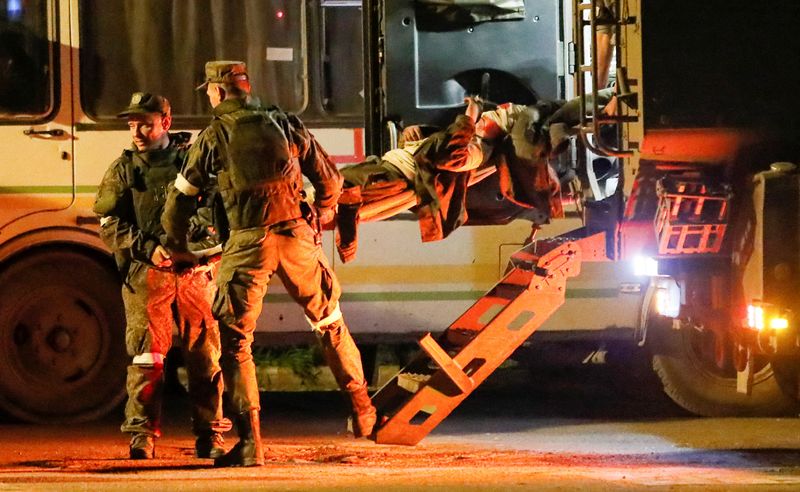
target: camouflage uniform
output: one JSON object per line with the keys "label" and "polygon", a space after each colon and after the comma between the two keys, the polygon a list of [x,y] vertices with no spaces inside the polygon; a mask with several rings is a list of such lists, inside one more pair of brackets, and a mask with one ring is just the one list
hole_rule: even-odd
{"label": "camouflage uniform", "polygon": [[[306,317],[322,343],[328,362],[340,386],[350,394],[356,413],[374,412],[368,396],[359,353],[343,320],[339,306],[340,286],[323,253],[318,234],[304,216],[303,174],[315,188],[316,206],[322,210],[333,207],[341,190],[341,174],[299,119],[276,108],[264,109],[248,97],[226,99],[214,107],[212,123],[200,135],[192,147],[168,200],[163,221],[169,235],[178,243],[185,237],[186,216],[179,205],[183,197],[218,191],[223,203],[228,226],[217,283],[218,290],[213,309],[220,326],[222,349],[221,363],[226,384],[237,419],[241,441],[228,455],[240,454],[222,466],[263,464],[258,431],[259,394],[251,351],[253,336],[270,278],[277,273],[290,294],[304,309]],[[246,78],[242,62],[209,62],[206,66],[207,81],[222,83],[223,76],[235,75]]]}
{"label": "camouflage uniform", "polygon": [[125,420],[121,427],[122,432],[159,436],[163,379],[164,359],[172,344],[173,326],[177,324],[189,377],[189,392],[192,403],[192,427],[197,436],[209,435],[224,429],[221,405],[222,382],[219,364],[219,333],[210,309],[214,291],[214,277],[218,262],[211,261],[179,271],[158,268],[151,264],[151,257],[158,244],[164,245],[165,235],[160,220],[168,184],[174,180],[184,156],[190,135],[186,133],[170,134],[170,142],[167,148],[142,152],[133,149],[125,150],[106,172],[96,198],[94,210],[101,218],[101,237],[114,253],[124,281],[122,292],[127,318],[126,337],[127,351],[133,359],[128,368],[127,389],[129,398],[125,410]]}

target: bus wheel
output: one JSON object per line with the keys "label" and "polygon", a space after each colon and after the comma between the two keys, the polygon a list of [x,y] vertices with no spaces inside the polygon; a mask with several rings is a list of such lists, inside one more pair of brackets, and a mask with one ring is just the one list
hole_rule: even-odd
{"label": "bus wheel", "polygon": [[771,364],[764,360],[756,362],[756,370],[751,394],[747,395],[737,392],[736,372],[728,359],[722,368],[715,362],[714,332],[685,328],[673,331],[665,318],[656,317],[648,328],[648,343],[652,356],[652,366],[663,385],[664,391],[672,400],[685,409],[697,415],[713,417],[736,416],[772,416],[797,415],[798,402],[784,391]]}
{"label": "bus wheel", "polygon": [[38,423],[71,423],[89,420],[102,416],[118,405],[125,396],[125,377],[128,358],[125,348],[124,329],[125,321],[118,281],[114,272],[90,257],[73,251],[50,250],[33,253],[10,264],[0,274],[0,409],[21,420]]}

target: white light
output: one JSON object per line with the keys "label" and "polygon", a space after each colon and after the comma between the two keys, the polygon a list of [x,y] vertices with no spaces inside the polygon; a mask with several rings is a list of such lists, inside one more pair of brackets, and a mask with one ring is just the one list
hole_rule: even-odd
{"label": "white light", "polygon": [[747,305],[747,323],[749,328],[755,329],[760,331],[764,329],[764,312],[763,307],[755,305]]}
{"label": "white light", "polygon": [[9,0],[7,4],[6,9],[8,16],[10,20],[18,21],[21,20],[22,14],[22,4],[21,0]]}
{"label": "white light", "polygon": [[670,295],[670,291],[666,289],[658,289],[656,292],[656,310],[659,315],[673,318],[679,316],[679,303],[674,302],[674,297]]}
{"label": "white light", "polygon": [[672,318],[676,318],[680,315],[681,299],[680,288],[674,280],[668,277],[658,277],[654,279],[654,304],[655,310],[659,315]]}
{"label": "white light", "polygon": [[633,260],[634,275],[639,276],[658,276],[658,261],[654,258],[642,256],[636,256]]}

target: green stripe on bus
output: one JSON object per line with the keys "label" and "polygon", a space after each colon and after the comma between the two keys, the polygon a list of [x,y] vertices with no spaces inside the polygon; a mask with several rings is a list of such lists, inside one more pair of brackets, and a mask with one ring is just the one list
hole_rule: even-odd
{"label": "green stripe on bus", "polygon": [[[12,186],[8,187],[0,187],[0,194],[71,194],[74,189],[70,186]],[[93,186],[87,185],[85,186],[78,186],[76,189],[77,193],[89,193],[93,194],[97,192],[98,186]]]}
{"label": "green stripe on bus", "polygon": [[[487,292],[479,291],[419,291],[405,292],[400,291],[396,292],[345,293],[343,293],[341,298],[342,302],[400,302],[423,301],[473,301],[483,296]],[[578,299],[609,298],[616,298],[619,293],[618,289],[568,289],[566,298]],[[287,303],[293,301],[288,294],[281,293],[279,294],[267,294],[265,302],[270,303]]]}
{"label": "green stripe on bus", "polygon": [[576,288],[570,289],[569,284],[567,282],[566,293],[566,298],[617,298],[619,294],[619,289],[615,288],[597,289],[580,289]]}

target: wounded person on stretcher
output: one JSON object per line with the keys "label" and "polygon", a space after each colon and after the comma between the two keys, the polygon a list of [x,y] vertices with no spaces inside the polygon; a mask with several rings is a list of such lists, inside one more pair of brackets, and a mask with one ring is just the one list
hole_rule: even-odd
{"label": "wounded person on stretcher", "polygon": [[465,114],[460,115],[446,128],[426,136],[424,130],[416,126],[405,128],[399,148],[388,151],[380,157],[372,156],[362,163],[342,168],[344,188],[338,207],[336,244],[342,262],[354,259],[357,243],[357,227],[361,205],[398,195],[409,189],[413,190],[416,200],[414,208],[419,220],[422,241],[441,240],[467,220],[466,195],[468,186],[478,178],[497,171],[499,178],[499,191],[504,198],[520,206],[549,212],[551,218],[562,216],[559,181],[549,162],[549,158],[565,150],[569,132],[578,117],[573,102],[547,102],[529,106],[509,103],[500,105],[494,110],[481,113],[481,101],[467,97]]}

